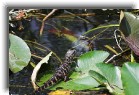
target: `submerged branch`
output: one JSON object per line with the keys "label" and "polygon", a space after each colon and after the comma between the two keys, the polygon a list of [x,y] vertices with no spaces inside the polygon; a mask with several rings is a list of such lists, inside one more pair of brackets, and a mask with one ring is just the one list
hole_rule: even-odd
{"label": "submerged branch", "polygon": [[32,56],[39,59],[43,59],[43,58],[34,54],[31,54],[31,56]]}
{"label": "submerged branch", "polygon": [[58,57],[56,53],[50,49],[46,47],[45,47],[42,45],[36,42],[28,41],[30,40],[24,40],[27,42],[35,44],[44,48],[47,49],[47,50],[52,52],[62,65],[62,60]]}
{"label": "submerged branch", "polygon": [[103,30],[99,33],[90,38],[92,40],[96,38],[102,33],[106,31],[106,30],[110,28],[107,28]]}
{"label": "submerged branch", "polygon": [[41,36],[44,28],[45,22],[48,18],[49,17],[58,9],[54,9],[47,15],[46,15],[42,22],[42,25],[39,33],[40,33]]}

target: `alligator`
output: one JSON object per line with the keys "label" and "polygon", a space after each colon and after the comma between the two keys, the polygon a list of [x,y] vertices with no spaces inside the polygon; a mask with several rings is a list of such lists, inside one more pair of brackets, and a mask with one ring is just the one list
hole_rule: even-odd
{"label": "alligator", "polygon": [[61,64],[59,68],[58,68],[54,74],[49,80],[45,82],[43,86],[39,87],[33,94],[34,95],[40,92],[41,91],[42,91],[47,88],[53,85],[61,80],[67,81],[69,72],[71,68],[71,64],[73,61],[73,59],[76,53],[76,51],[73,47],[71,50],[70,48],[67,52],[65,56],[65,60],[64,60],[63,64]]}

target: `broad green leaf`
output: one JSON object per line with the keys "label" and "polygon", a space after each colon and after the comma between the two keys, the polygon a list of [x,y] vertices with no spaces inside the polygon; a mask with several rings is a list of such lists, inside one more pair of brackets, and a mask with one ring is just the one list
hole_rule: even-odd
{"label": "broad green leaf", "polygon": [[89,75],[95,79],[96,81],[102,85],[107,82],[108,82],[106,78],[104,76],[97,72],[92,70],[90,70],[89,73]]}
{"label": "broad green leaf", "polygon": [[103,62],[109,55],[109,53],[104,51],[92,51],[88,52],[80,56],[80,58],[79,58],[77,63],[78,67],[76,69],[77,71],[81,71],[83,73],[88,73],[89,70],[96,70],[97,71],[98,70],[96,66],[96,64]]}
{"label": "broad green leaf", "polygon": [[121,71],[122,77],[123,87],[125,91],[125,94],[128,95],[139,95],[139,64],[137,63],[133,63],[135,64],[128,62],[124,64]]}
{"label": "broad green leaf", "polygon": [[104,51],[91,51],[89,52],[88,52],[80,56],[77,62],[78,67],[77,65],[76,69],[80,74],[78,78],[76,79],[79,80],[75,82],[75,81],[73,82],[80,84],[84,83],[84,84],[88,85],[88,88],[85,89],[89,89],[91,85],[93,87],[91,88],[96,87],[100,84],[96,81],[96,80],[92,78],[92,80],[90,75],[89,77],[89,70],[96,70],[96,71],[98,70],[96,66],[96,64],[97,64],[104,61],[108,56],[110,54]]}
{"label": "broad green leaf", "polygon": [[[91,70],[95,69],[96,71],[95,65],[98,63],[102,62],[107,58],[109,54],[107,52],[103,51],[93,51],[86,53],[79,57],[78,62],[78,66],[76,68],[77,71],[72,73],[70,76],[70,80],[66,82],[64,82],[62,81],[51,87],[52,90],[56,90],[55,89],[60,87],[60,88],[64,89],[75,90],[82,90],[91,89],[95,87],[98,87],[100,84],[94,79],[90,76],[89,77],[88,71]],[[46,81],[47,81],[46,78],[43,78],[45,81],[43,81],[43,83],[41,83],[41,85]]]}
{"label": "broad green leaf", "polygon": [[114,85],[122,89],[123,87],[122,86],[121,75],[119,67],[115,66],[114,66],[111,64],[99,63],[101,64],[97,64],[97,66],[101,72],[98,72],[105,77],[110,84],[114,86]]}
{"label": "broad green leaf", "polygon": [[100,64],[95,65],[98,67],[99,71],[98,72],[90,71],[90,75],[98,81],[100,82],[98,83],[105,84],[108,90],[112,93],[118,95],[122,95],[123,94],[123,90],[120,89],[123,89],[122,85],[121,76],[120,69],[116,66],[114,66],[111,64],[100,63]]}
{"label": "broad green leaf", "polygon": [[83,77],[84,76],[80,77],[71,81],[74,83],[80,85],[84,85],[86,87],[82,87],[80,90],[90,89],[96,87],[100,85],[95,79],[93,79],[89,76],[85,76]]}
{"label": "broad green leaf", "polygon": [[31,55],[30,50],[26,43],[20,38],[14,35],[10,34],[9,35],[10,46],[9,49],[9,67],[11,71],[15,73],[21,70],[28,65],[29,61],[30,61]]}
{"label": "broad green leaf", "polygon": [[71,80],[72,81],[65,82],[63,81],[58,84],[53,86],[54,87],[49,88],[52,90],[56,90],[56,88],[60,88],[66,90],[73,90],[77,91],[82,90],[86,90],[88,87],[88,89],[92,89],[92,87],[89,88],[88,85],[82,84],[80,84],[76,83]]}

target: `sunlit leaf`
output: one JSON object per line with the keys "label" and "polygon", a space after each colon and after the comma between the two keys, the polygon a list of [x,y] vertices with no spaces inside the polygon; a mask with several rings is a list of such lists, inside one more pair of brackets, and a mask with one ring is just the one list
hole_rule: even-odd
{"label": "sunlit leaf", "polygon": [[123,90],[120,89],[123,89],[122,85],[121,76],[120,69],[116,66],[114,66],[111,64],[100,63],[100,64],[95,65],[98,67],[99,71],[97,72],[92,71],[92,70],[89,72],[92,77],[96,79],[99,83],[104,84],[110,92],[117,95],[121,95],[123,94]]}
{"label": "sunlit leaf", "polygon": [[11,71],[15,73],[21,70],[26,66],[27,66],[30,60],[31,56],[30,50],[26,43],[20,38],[14,35],[10,34],[9,35],[9,40],[10,44],[9,51],[9,67]]}
{"label": "sunlit leaf", "polygon": [[89,73],[89,75],[95,79],[96,81],[102,85],[107,82],[108,82],[106,78],[104,76],[97,72],[92,70],[90,70]]}
{"label": "sunlit leaf", "polygon": [[98,70],[96,66],[96,64],[103,62],[109,55],[109,53],[104,51],[90,51],[92,52],[88,52],[80,56],[79,60],[78,58],[78,64],[77,62],[78,67],[75,69],[82,72],[82,73],[86,73],[87,71],[87,74],[89,70]]}
{"label": "sunlit leaf", "polygon": [[102,75],[106,78],[111,85],[114,85],[122,89],[122,84],[121,77],[121,73],[119,67],[115,66],[111,65],[113,64],[108,64],[102,63],[101,64],[97,64],[97,66],[101,72],[99,73]]}
{"label": "sunlit leaf", "polygon": [[131,64],[133,63],[128,62],[130,63],[125,63],[123,67],[122,68],[122,72],[121,70],[122,75],[123,87],[125,91],[125,94],[128,95],[139,95],[139,64],[137,63]]}

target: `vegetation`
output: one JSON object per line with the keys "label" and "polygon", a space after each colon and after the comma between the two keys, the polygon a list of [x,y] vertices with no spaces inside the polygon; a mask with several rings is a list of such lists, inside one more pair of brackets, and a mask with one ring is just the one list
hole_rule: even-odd
{"label": "vegetation", "polygon": [[[111,28],[114,28],[114,31],[111,31],[115,40],[114,44],[116,45],[118,49],[112,48],[114,47],[107,44],[103,45],[105,49],[101,49],[93,50],[93,48],[89,51],[91,45],[87,43],[88,40],[80,40],[79,37],[74,34],[70,29],[58,23],[55,25],[50,24],[46,21],[53,21],[53,17],[61,19],[65,21],[70,20],[66,18],[70,18],[74,22],[78,17],[78,20],[84,21],[86,23],[92,23],[84,17],[88,17],[83,14],[76,14],[72,13],[72,10],[64,10],[65,14],[59,14],[64,11],[55,9],[47,13],[49,15],[43,14],[43,10],[27,9],[29,10],[10,10],[9,13],[10,14],[9,25],[12,25],[16,23],[20,23],[18,28],[16,27],[17,31],[13,31],[13,26],[11,29],[9,35],[9,68],[14,74],[19,73],[29,66],[31,71],[33,72],[32,80],[33,87],[36,89],[37,85],[41,86],[54,74],[53,71],[54,71],[53,67],[58,65],[62,63],[63,59],[62,60],[63,55],[58,55],[58,51],[52,48],[48,41],[45,40],[47,45],[42,44],[42,41],[50,36],[53,37],[51,41],[56,37],[60,39],[62,37],[68,41],[65,42],[62,40],[63,50],[67,49],[66,44],[71,43],[75,45],[69,48],[76,48],[79,54],[78,53],[75,59],[78,60],[73,64],[71,72],[69,72],[69,80],[65,81],[61,81],[58,83],[46,89],[55,90],[60,89],[65,90],[65,92],[71,91],[75,94],[76,91],[98,91],[106,89],[108,90],[109,94],[116,95],[138,95],[139,91],[138,89],[139,87],[139,65],[138,61],[139,53],[139,22],[138,11],[124,12],[120,10],[116,10],[121,13],[117,15],[120,17],[119,23],[114,24],[102,25],[98,25],[94,24],[95,27],[89,29],[85,32],[79,35],[80,36],[84,35],[90,41],[94,41],[100,37],[101,39],[101,35],[105,33],[107,34],[106,31]],[[38,20],[41,25],[39,29],[36,22],[34,22],[32,28],[31,32],[25,32],[21,31],[27,26],[22,26],[25,19],[30,19],[30,17],[34,21],[34,16]],[[45,25],[53,27],[54,28],[45,31]],[[43,67],[48,65],[48,67],[44,72]],[[91,17],[92,16],[96,15],[90,13]],[[55,61],[55,64],[52,64],[53,60]],[[42,65],[43,63],[47,63],[47,65]],[[54,42],[55,45],[59,42]],[[39,73],[37,78],[36,80],[37,73]],[[59,48],[58,46],[53,48]],[[129,52],[131,48],[132,52]],[[57,93],[63,93],[62,91]],[[34,68],[38,67],[37,70]],[[52,92],[55,94],[56,94],[56,92]],[[123,58],[124,60],[119,59]],[[40,69],[40,72],[37,71]]]}

